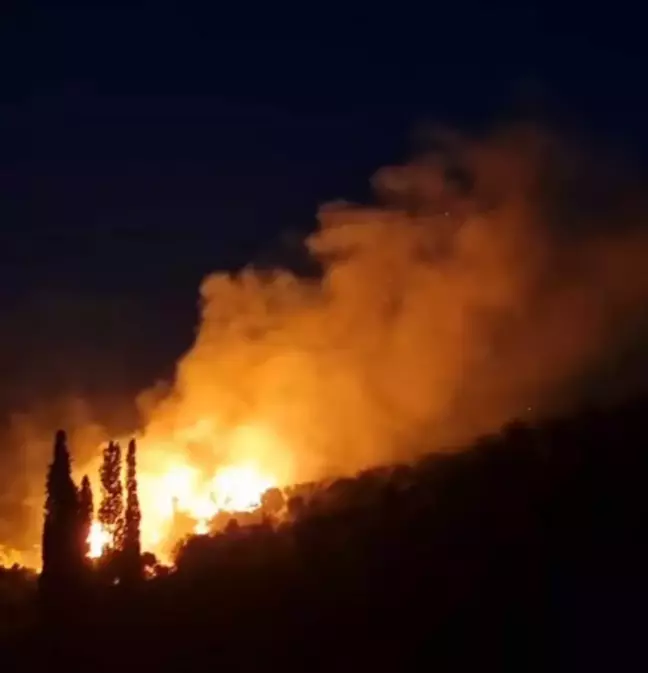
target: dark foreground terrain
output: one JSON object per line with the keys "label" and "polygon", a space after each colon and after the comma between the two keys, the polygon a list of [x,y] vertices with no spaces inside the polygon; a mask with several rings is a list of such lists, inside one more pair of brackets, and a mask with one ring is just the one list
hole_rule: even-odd
{"label": "dark foreground terrain", "polygon": [[415,465],[374,470],[326,485],[296,489],[288,503],[289,521],[280,525],[230,526],[225,534],[190,539],[178,553],[178,572],[128,588],[90,583],[79,595],[64,596],[54,608],[39,605],[27,579],[0,607],[3,612],[2,670],[83,672],[224,670],[367,671],[465,670],[630,671],[648,670],[648,646],[644,641],[648,607],[647,549],[648,399],[639,399],[610,410],[585,412],[533,428],[515,423],[460,455],[431,456]]}

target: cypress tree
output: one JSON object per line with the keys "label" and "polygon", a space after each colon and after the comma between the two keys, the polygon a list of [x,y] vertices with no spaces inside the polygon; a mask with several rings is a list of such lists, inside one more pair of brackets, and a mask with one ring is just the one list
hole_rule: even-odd
{"label": "cypress tree", "polygon": [[79,535],[79,507],[76,488],[71,475],[71,462],[67,444],[66,432],[59,430],[55,436],[53,460],[49,467],[47,477],[45,511],[42,544],[42,560],[41,589],[64,590],[70,587],[76,580],[83,561],[81,550],[78,545]]}
{"label": "cypress tree", "polygon": [[81,487],[79,491],[80,540],[83,557],[87,557],[89,552],[89,544],[88,540],[94,515],[94,511],[93,496],[89,479],[86,474],[82,480]]}
{"label": "cypress tree", "polygon": [[119,444],[115,442],[110,442],[103,452],[103,463],[100,470],[101,490],[102,497],[98,513],[98,517],[105,530],[111,535],[113,549],[119,552],[123,547],[123,533],[124,529],[123,508],[123,488],[121,480],[121,449]]}
{"label": "cypress tree", "polygon": [[134,439],[129,442],[126,465],[126,482],[127,498],[125,520],[124,547],[124,569],[126,577],[131,580],[138,579],[141,575],[141,551],[140,530],[141,514],[138,495],[136,468],[136,443]]}

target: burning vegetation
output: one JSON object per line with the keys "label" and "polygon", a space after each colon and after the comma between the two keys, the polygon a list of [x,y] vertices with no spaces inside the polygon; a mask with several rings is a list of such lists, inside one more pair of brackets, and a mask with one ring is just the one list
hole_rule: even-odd
{"label": "burning vegetation", "polygon": [[[142,555],[141,518],[137,472],[137,445],[134,439],[129,442],[126,458],[125,480],[122,476],[122,455],[120,443],[111,440],[103,450],[103,459],[99,473],[101,498],[98,510],[94,511],[93,496],[88,475],[84,476],[78,490],[72,478],[70,454],[65,431],[57,431],[54,444],[54,456],[48,472],[45,518],[43,531],[42,583],[46,594],[49,586],[65,585],[71,577],[79,578],[80,569],[94,567],[113,582],[136,582],[157,560],[154,552],[165,553],[165,545],[188,536],[204,535],[243,524],[261,523],[273,526],[284,507],[284,498],[272,479],[255,470],[250,464],[220,468],[202,493],[189,481],[184,480],[182,471],[168,473],[163,477],[169,488],[160,496],[169,499],[169,507],[161,512],[160,520],[164,525]],[[166,511],[170,512],[168,520],[163,516]]]}
{"label": "burning vegetation", "polygon": [[[646,210],[641,192],[631,180],[621,184],[613,170],[593,171],[590,160],[538,128],[516,127],[475,139],[445,133],[434,138],[434,147],[406,165],[382,169],[374,178],[376,204],[367,207],[340,203],[321,208],[318,228],[306,241],[307,252],[320,267],[320,276],[304,278],[286,269],[262,270],[247,268],[236,274],[214,273],[201,286],[201,319],[193,347],[178,361],[173,387],[164,394],[149,390],[137,401],[142,423],[136,433],[138,499],[142,548],[166,560],[184,535],[210,531],[238,513],[257,512],[267,489],[352,473],[371,466],[410,460],[423,453],[460,446],[516,417],[537,418],[582,399],[583,389],[614,393],[601,373],[613,370],[619,386],[625,386],[619,362],[645,333],[648,239],[640,227]],[[56,422],[69,428],[77,481],[86,473],[96,501],[94,518],[87,524],[88,553],[95,558],[125,535],[130,494],[120,469],[123,441],[107,444],[114,431],[91,424],[91,400]],[[15,417],[12,438],[29,476],[23,492],[16,495],[30,514],[23,551],[33,563],[42,501],[42,473],[53,428],[35,414]],[[580,207],[594,196],[599,203],[595,210]],[[600,225],[613,219],[615,229]]]}
{"label": "burning vegetation", "polygon": [[[264,494],[277,486],[273,478],[260,472],[252,465],[237,465],[217,469],[211,480],[200,484],[196,478],[197,471],[181,467],[173,468],[160,477],[160,492],[156,500],[146,502],[150,518],[156,522],[156,528],[146,527],[144,539],[145,550],[167,559],[169,551],[177,541],[190,534],[201,535],[216,531],[235,517],[261,511]],[[122,486],[118,475],[114,481],[105,478],[113,464],[111,456],[119,453],[119,443],[111,443],[105,451],[101,475],[102,504],[96,519],[92,520],[87,538],[89,558],[97,559],[112,550],[124,547],[122,537],[128,538],[129,520],[136,517],[137,533],[132,534],[139,542],[139,498],[134,469],[130,471],[127,481],[129,504],[123,517],[120,511]],[[133,461],[135,442],[131,441],[133,453],[129,453],[129,459]]]}
{"label": "burning vegetation", "polygon": [[[645,202],[631,181],[620,185],[606,170],[592,177],[590,166],[551,135],[524,127],[477,139],[441,135],[433,152],[404,166],[387,168],[376,175],[377,206],[337,204],[321,209],[319,228],[305,243],[321,274],[307,279],[284,269],[213,274],[201,284],[201,320],[194,344],[179,360],[171,389],[146,391],[137,402],[142,421],[132,433],[92,425],[89,402],[55,418],[71,431],[57,433],[47,475],[43,522],[43,472],[51,455],[52,421],[33,416],[16,417],[14,442],[21,445],[26,488],[9,491],[30,513],[26,562],[42,563],[37,604],[34,577],[17,566],[0,573],[0,614],[5,609],[5,642],[22,671],[62,661],[61,670],[114,670],[116,657],[141,670],[234,670],[457,670],[566,669],[585,651],[598,666],[645,654],[643,631],[628,639],[646,601],[646,397],[611,405],[616,394],[629,393],[643,371],[632,354],[644,354],[648,289]],[[107,636],[120,645],[108,654]],[[594,197],[598,208],[582,211]],[[42,545],[33,544],[42,526]]]}

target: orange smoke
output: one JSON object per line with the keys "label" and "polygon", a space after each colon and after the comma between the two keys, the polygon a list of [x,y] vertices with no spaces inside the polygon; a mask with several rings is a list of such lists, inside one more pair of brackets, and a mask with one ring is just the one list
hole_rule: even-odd
{"label": "orange smoke", "polygon": [[[375,463],[410,458],[421,452],[459,444],[520,414],[548,412],[577,398],[583,376],[591,377],[621,346],[639,338],[648,298],[648,237],[641,228],[647,209],[632,185],[604,184],[611,192],[603,205],[594,211],[577,206],[602,194],[586,162],[552,136],[534,129],[516,127],[483,139],[442,136],[435,151],[407,165],[382,169],[373,180],[380,205],[369,207],[338,204],[321,209],[318,230],[305,241],[308,251],[321,265],[321,277],[304,279],[284,269],[211,274],[201,285],[202,317],[194,345],[178,362],[173,390],[160,400],[143,394],[144,429],[138,435],[143,546],[156,549],[169,548],[174,505],[192,516],[201,531],[214,511],[253,507],[264,487],[354,471]],[[96,474],[97,462],[79,460],[79,466]],[[42,488],[42,470],[33,474],[38,494]],[[97,447],[86,442],[80,451],[86,456]],[[600,227],[603,218],[616,226]]]}

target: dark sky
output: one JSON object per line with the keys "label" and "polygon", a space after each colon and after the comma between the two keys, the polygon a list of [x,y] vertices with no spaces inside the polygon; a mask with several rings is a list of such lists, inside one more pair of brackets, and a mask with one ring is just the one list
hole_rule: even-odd
{"label": "dark sky", "polygon": [[536,9],[521,3],[485,9],[467,2],[421,9],[391,3],[387,14],[306,4],[303,15],[260,15],[251,4],[234,17],[212,10],[172,9],[166,2],[112,9],[93,1],[84,9],[28,2],[2,20],[3,85],[0,112],[2,186],[0,245],[0,296],[3,324],[1,407],[14,409],[58,391],[132,391],[169,372],[176,357],[192,340],[199,280],[210,270],[291,257],[290,242],[313,227],[317,205],[332,198],[364,198],[374,169],[407,156],[413,129],[426,120],[473,126],[500,120],[521,110],[556,115],[583,129],[615,138],[644,158],[648,153],[645,17],[613,8]]}

